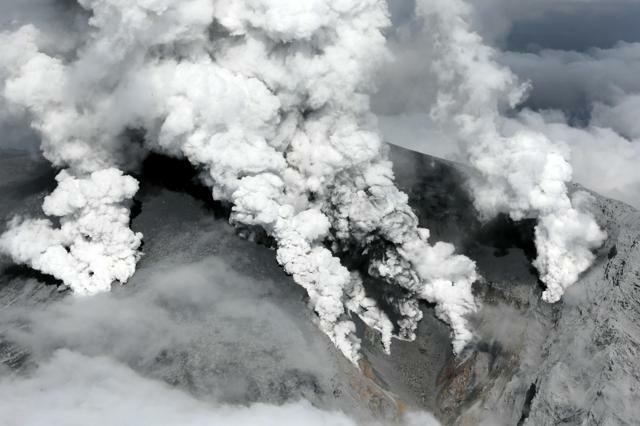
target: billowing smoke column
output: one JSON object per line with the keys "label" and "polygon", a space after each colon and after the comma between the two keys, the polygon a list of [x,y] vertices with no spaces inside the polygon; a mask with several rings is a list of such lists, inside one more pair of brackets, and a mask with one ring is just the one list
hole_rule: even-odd
{"label": "billowing smoke column", "polygon": [[[79,4],[90,13],[89,30],[74,49],[55,53],[38,31],[30,26],[1,36],[0,55],[4,97],[12,108],[25,109],[42,137],[43,154],[55,165],[66,169],[58,176],[59,188],[45,201],[44,213],[61,218],[59,229],[47,220],[15,220],[0,242],[0,248],[14,259],[60,278],[77,292],[88,294],[109,289],[111,279],[124,282],[133,272],[141,237],[127,229],[127,204],[138,189],[135,181],[117,170],[134,171],[149,150],[186,159],[200,169],[215,198],[233,204],[231,221],[241,227],[261,227],[277,241],[277,260],[307,292],[321,329],[350,360],[357,362],[360,345],[351,313],[380,332],[387,351],[393,335],[411,340],[422,314],[417,303],[421,298],[436,304],[437,316],[452,326],[453,348],[459,353],[471,337],[465,316],[478,308],[470,290],[476,276],[474,263],[446,243],[428,244],[429,232],[419,227],[405,195],[394,186],[392,170],[369,109],[369,94],[376,67],[388,57],[381,29],[388,25],[386,4],[379,0],[184,0],[79,0]],[[392,304],[401,318],[395,325],[366,293],[361,276],[342,265],[338,255],[355,246],[363,253],[373,243],[382,248],[369,255],[368,273],[402,291]]]}
{"label": "billowing smoke column", "polygon": [[45,198],[43,208],[47,215],[59,218],[61,226],[56,229],[50,220],[24,220],[14,217],[7,232],[0,237],[0,248],[11,254],[14,259],[61,280],[79,294],[86,295],[109,290],[113,281],[125,282],[133,275],[139,255],[138,249],[143,235],[131,231],[129,227],[129,210],[121,204],[132,197],[138,189],[138,181],[113,168],[96,171],[82,178],[76,178],[63,171],[57,176],[58,186],[52,194]]}
{"label": "billowing smoke column", "polygon": [[606,236],[586,209],[587,201],[585,194],[580,192],[570,198],[567,187],[572,175],[565,147],[553,142],[541,133],[524,129],[509,134],[502,129],[505,122],[502,112],[517,105],[526,93],[527,87],[520,84],[510,70],[496,63],[494,49],[484,44],[480,36],[471,30],[472,7],[463,0],[419,0],[416,11],[424,20],[433,50],[433,72],[438,80],[439,94],[431,116],[455,133],[466,150],[470,162],[479,173],[471,182],[476,206],[481,213],[489,217],[503,211],[517,221],[532,213],[539,217],[535,233],[535,240],[538,256],[534,264],[547,288],[542,297],[546,302],[558,302],[566,288],[578,281],[579,274],[586,270],[594,260],[592,250],[600,246]]}

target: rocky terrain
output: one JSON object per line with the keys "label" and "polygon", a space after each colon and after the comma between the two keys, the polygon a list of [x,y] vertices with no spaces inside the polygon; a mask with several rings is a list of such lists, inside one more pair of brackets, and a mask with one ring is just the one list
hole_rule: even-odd
{"label": "rocky terrain", "polygon": [[[304,398],[323,408],[344,410],[366,422],[374,418],[390,423],[406,410],[426,409],[446,424],[473,425],[612,425],[636,423],[640,410],[633,402],[640,400],[640,369],[638,359],[640,332],[640,213],[623,204],[594,194],[593,212],[609,236],[594,265],[557,305],[548,305],[539,300],[543,289],[529,263],[535,255],[532,221],[516,223],[502,216],[487,223],[479,222],[465,188],[464,167],[396,148],[392,152],[399,186],[410,195],[412,205],[435,239],[450,241],[477,262],[482,278],[474,288],[484,307],[473,320],[478,338],[460,359],[452,357],[448,327],[437,320],[427,304],[416,342],[393,342],[391,357],[384,354],[375,333],[360,325],[366,349],[360,371],[344,360],[313,324],[312,312],[305,307],[304,292],[278,267],[269,241],[253,233],[235,231],[227,222],[228,207],[208,201],[208,191],[194,183],[195,172],[183,164],[155,156],[145,164],[131,226],[144,234],[144,255],[134,279],[109,293],[80,303],[51,278],[2,260],[0,267],[0,358],[3,375],[28,372],[61,347],[91,355],[110,355],[143,375],[164,381],[202,398],[237,404],[258,401],[275,403]],[[17,151],[0,154],[0,217],[38,212],[42,198],[52,189],[54,173],[46,164]]]}
{"label": "rocky terrain", "polygon": [[529,425],[607,425],[636,424],[640,411],[635,401],[640,400],[640,364],[638,360],[640,335],[640,212],[622,203],[594,194],[593,213],[609,235],[606,244],[599,250],[597,262],[566,294],[560,303],[552,305],[541,302],[542,289],[529,260],[535,257],[533,242],[533,224],[526,221],[517,224],[503,217],[482,225],[474,219],[472,205],[462,190],[464,169],[435,159],[396,149],[394,157],[400,187],[410,194],[412,205],[436,237],[453,241],[477,262],[484,279],[476,286],[484,307],[475,319],[478,332],[476,345],[462,362],[434,348],[446,346],[446,339],[433,330],[437,325],[424,322],[417,344],[395,344],[393,356],[387,359],[374,356],[376,360],[410,397],[427,407],[446,423],[466,425],[484,424]]}

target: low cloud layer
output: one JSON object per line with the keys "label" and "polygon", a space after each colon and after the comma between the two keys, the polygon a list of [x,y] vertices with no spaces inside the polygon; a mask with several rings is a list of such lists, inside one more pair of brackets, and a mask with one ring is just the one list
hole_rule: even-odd
{"label": "low cloud layer", "polygon": [[[199,400],[164,383],[144,378],[131,369],[108,358],[86,356],[66,350],[59,350],[53,354],[49,361],[28,377],[0,381],[0,394],[4,395],[3,403],[0,407],[0,418],[6,426],[34,426],[46,424],[51,426],[118,425],[197,426],[225,425],[232,424],[240,426],[296,426],[301,424],[313,426],[354,426],[361,424],[343,413],[324,411],[314,407],[306,401],[290,402],[279,406],[259,403],[246,406],[222,404]],[[408,426],[440,426],[439,422],[428,413],[409,413],[401,424]]]}
{"label": "low cloud layer", "polygon": [[0,410],[0,419],[4,419],[3,424],[33,426],[45,424],[75,426],[88,425],[137,425],[141,424],[166,425],[220,425],[224,424],[273,426],[306,424],[315,425],[355,426],[356,422],[343,414],[322,411],[305,402],[289,403],[282,406],[257,404],[245,407],[213,404],[200,401],[163,383],[141,377],[129,368],[108,358],[86,356],[66,350],[60,350],[53,354],[51,359],[28,378],[0,381],[0,394],[5,395]]}

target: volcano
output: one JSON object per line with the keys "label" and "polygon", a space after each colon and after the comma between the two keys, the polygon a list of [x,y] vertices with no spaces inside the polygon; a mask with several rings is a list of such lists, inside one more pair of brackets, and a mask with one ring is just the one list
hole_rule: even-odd
{"label": "volcano", "polygon": [[[3,259],[0,265],[0,356],[3,379],[15,381],[0,387],[0,393],[25,388],[15,383],[22,377],[40,377],[51,368],[67,379],[53,378],[40,384],[48,392],[66,394],[88,361],[113,359],[131,375],[162,384],[199,401],[254,407],[262,403],[285,407],[302,399],[323,410],[340,411],[361,422],[390,424],[409,412],[427,410],[444,424],[632,424],[639,415],[631,401],[640,398],[637,353],[640,337],[640,213],[629,206],[593,193],[592,214],[609,235],[594,264],[556,305],[544,303],[539,297],[545,289],[530,261],[535,257],[534,220],[514,221],[505,215],[486,222],[478,221],[466,184],[470,170],[458,164],[399,148],[391,148],[398,188],[406,192],[422,226],[428,227],[436,239],[455,242],[460,251],[476,262],[480,277],[473,290],[482,307],[470,319],[476,337],[457,358],[451,350],[448,326],[436,318],[433,305],[421,302],[422,318],[415,342],[393,341],[390,355],[384,352],[380,333],[355,319],[364,354],[358,366],[349,363],[314,324],[315,314],[306,308],[307,295],[277,264],[271,239],[256,230],[234,228],[228,223],[229,206],[212,201],[190,164],[155,155],[145,160],[130,227],[144,234],[143,254],[135,276],[125,285],[88,299],[75,297],[56,279]],[[42,197],[55,187],[55,172],[49,164],[22,152],[6,150],[0,156],[0,213],[7,218],[17,214],[38,216]],[[363,284],[383,307],[389,296],[372,276]],[[359,252],[343,261],[353,266],[366,261]],[[20,397],[38,399],[36,391],[25,391]]]}

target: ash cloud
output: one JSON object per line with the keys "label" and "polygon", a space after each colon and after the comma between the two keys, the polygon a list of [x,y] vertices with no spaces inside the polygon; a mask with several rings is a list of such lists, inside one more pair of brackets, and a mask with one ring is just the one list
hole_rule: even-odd
{"label": "ash cloud", "polygon": [[[393,337],[412,340],[421,317],[419,299],[435,303],[437,316],[450,325],[456,354],[472,339],[466,316],[478,309],[470,287],[477,277],[474,261],[457,254],[451,244],[430,241],[429,231],[421,228],[404,195],[395,187],[393,173],[370,106],[379,70],[395,79],[385,80],[373,103],[385,130],[393,135],[419,124],[421,136],[435,142],[435,152],[467,161],[478,171],[470,182],[479,214],[488,217],[504,211],[516,219],[538,216],[536,267],[548,288],[542,298],[554,303],[591,263],[605,236],[589,212],[588,196],[568,193],[568,184],[574,175],[582,182],[591,157],[584,145],[605,135],[616,141],[605,148],[612,159],[623,146],[633,152],[635,98],[612,94],[604,100],[594,95],[591,127],[577,130],[559,112],[523,107],[529,87],[506,65],[521,63],[487,43],[504,44],[515,19],[537,19],[552,7],[551,3],[516,2],[509,6],[493,0],[478,3],[430,1],[392,2],[393,29],[385,2],[378,0],[339,2],[227,2],[192,0],[175,4],[166,0],[126,4],[111,0],[69,1],[57,12],[69,26],[57,32],[42,19],[23,25],[18,17],[0,37],[3,116],[26,117],[41,139],[42,154],[61,171],[59,188],[48,199],[66,192],[64,181],[91,188],[96,174],[113,177],[106,186],[119,195],[116,200],[68,200],[64,213],[44,207],[44,213],[60,220],[14,219],[2,239],[2,251],[18,261],[60,278],[80,295],[109,290],[112,281],[124,282],[134,273],[141,237],[127,229],[127,210],[135,193],[130,175],[150,151],[186,159],[199,169],[214,198],[232,204],[231,222],[241,227],[261,227],[277,242],[277,261],[306,290],[319,327],[353,363],[359,360],[359,344],[351,314],[378,330],[388,352]],[[364,253],[373,242],[384,248],[369,258],[368,273],[402,290],[394,305],[401,318],[395,324],[367,293],[361,276],[340,263],[340,256],[354,248]],[[626,196],[637,188],[634,176],[618,191]],[[400,126],[389,116],[404,116]],[[502,13],[492,17],[488,11],[498,8]],[[397,54],[390,66],[390,49]],[[100,225],[87,225],[95,216]]]}
{"label": "ash cloud", "polygon": [[[573,180],[599,192],[637,206],[640,176],[634,168],[638,157],[636,129],[632,118],[636,112],[636,42],[631,31],[624,42],[609,44],[604,40],[583,52],[552,50],[543,46],[529,52],[500,50],[517,47],[508,38],[522,23],[546,19],[545,26],[562,26],[569,18],[606,9],[606,16],[634,13],[633,1],[608,4],[599,1],[576,2],[505,2],[493,1],[467,2],[419,2],[413,19],[408,19],[404,8],[389,40],[396,60],[383,71],[380,91],[373,100],[374,110],[381,115],[383,133],[393,143],[471,163],[478,173],[471,183],[479,212],[488,216],[505,211],[515,219],[536,215],[540,218],[535,238],[539,256],[535,264],[548,288],[544,296],[549,302],[558,300],[566,287],[572,284],[594,259],[593,250],[600,246],[605,237],[589,213],[589,198],[580,193],[571,195],[567,185]],[[413,132],[414,140],[405,140]]]}
{"label": "ash cloud", "polygon": [[510,133],[505,132],[505,112],[513,109],[522,101],[527,89],[510,70],[497,62],[497,51],[485,43],[472,27],[473,7],[464,1],[423,1],[417,3],[416,13],[424,26],[421,41],[428,46],[428,61],[424,78],[434,81],[435,94],[431,99],[429,114],[434,123],[459,142],[466,159],[476,172],[470,182],[477,210],[487,218],[500,213],[507,213],[516,221],[531,215],[539,217],[535,237],[537,256],[534,264],[547,288],[542,296],[545,301],[558,302],[566,288],[575,283],[596,257],[591,251],[601,245],[605,236],[586,207],[588,203],[584,197],[577,195],[571,198],[567,186],[573,176],[564,145],[549,138],[543,133],[525,127]]}
{"label": "ash cloud", "polygon": [[[256,416],[354,424],[345,415],[322,412],[306,404],[229,406],[217,384],[197,382],[215,402],[209,404],[149,379],[169,376],[151,368],[166,350],[192,345],[190,328],[171,320],[186,311],[164,312],[165,296],[151,293],[127,301],[106,293],[115,281],[126,282],[135,272],[142,236],[129,229],[129,208],[138,186],[133,176],[151,152],[186,159],[198,169],[214,198],[232,204],[231,222],[241,228],[263,228],[277,243],[276,259],[306,292],[318,327],[351,362],[360,358],[353,314],[378,331],[388,352],[393,338],[412,340],[422,315],[419,300],[435,303],[437,316],[451,326],[454,352],[460,353],[473,335],[466,317],[479,307],[470,290],[477,276],[474,262],[443,242],[433,242],[397,188],[370,99],[382,70],[382,89],[372,103],[391,142],[421,137],[433,144],[426,150],[470,162],[476,171],[470,182],[478,210],[485,218],[504,211],[516,219],[537,216],[535,264],[547,288],[542,298],[553,303],[588,268],[605,236],[591,215],[589,195],[567,190],[570,179],[634,203],[640,177],[631,167],[637,157],[637,91],[633,74],[637,47],[634,41],[584,52],[563,52],[542,48],[526,53],[499,50],[517,45],[510,37],[516,20],[541,20],[558,2],[427,0],[392,2],[393,25],[382,0],[320,1],[154,1],[82,0],[43,3],[35,17],[26,18],[31,3],[1,6],[11,15],[0,38],[1,121],[15,125],[25,119],[41,140],[42,154],[59,170],[57,189],[44,200],[43,211],[50,219],[15,218],[0,239],[0,250],[15,260],[61,279],[79,295],[94,294],[93,299],[71,298],[35,314],[9,309],[1,314],[9,322],[34,324],[8,331],[14,341],[31,349],[37,359],[35,372],[0,383],[0,389],[18,390],[15,405],[26,421],[70,415],[70,403],[81,397],[100,405],[108,393],[115,420],[132,418],[131,406],[144,407],[151,421],[172,420],[171,414],[189,411],[179,422],[252,422]],[[400,318],[395,323],[367,292],[360,272],[349,270],[339,259],[354,250],[368,256],[366,273],[400,290],[393,307]],[[170,296],[189,307],[225,309],[200,290],[171,287]],[[566,14],[599,1],[563,2]],[[244,301],[226,308],[244,313],[258,301]],[[46,410],[29,412],[23,400],[38,400]],[[598,179],[586,172],[597,164],[609,179]],[[79,423],[93,422],[92,413],[74,412]],[[267,351],[299,344],[306,336],[294,343],[279,340]],[[433,420],[421,413],[408,419],[420,424]],[[601,87],[596,77],[606,75],[612,84]],[[157,298],[160,302],[150,308],[139,301]],[[138,402],[142,393],[158,397]],[[558,86],[571,96],[560,97]],[[233,333],[221,342],[234,342]],[[95,357],[105,351],[110,359]]]}
{"label": "ash cloud", "polygon": [[[25,113],[42,140],[42,153],[54,165],[64,169],[60,182],[90,182],[93,176],[116,169],[133,173],[150,151],[187,159],[202,171],[202,180],[211,187],[214,199],[232,203],[231,222],[241,227],[262,227],[277,243],[277,260],[308,293],[310,307],[316,312],[318,325],[351,362],[359,359],[359,342],[350,314],[355,314],[380,332],[388,351],[392,336],[412,340],[421,314],[417,304],[422,298],[437,305],[437,316],[451,325],[454,351],[459,353],[472,336],[465,316],[478,308],[470,289],[476,279],[475,262],[456,253],[449,243],[430,243],[428,230],[420,228],[404,194],[394,186],[392,170],[368,103],[376,72],[388,56],[383,29],[389,25],[386,3],[378,0],[324,2],[254,1],[248,2],[196,0],[183,1],[123,2],[111,0],[80,0],[78,4],[87,22],[64,45],[52,45],[46,29],[25,25],[1,35],[2,92],[8,108],[17,114]],[[15,221],[3,238],[3,251],[16,260],[46,271],[86,294],[106,290],[109,277],[124,281],[131,273],[140,236],[124,231],[123,211],[135,191],[117,189],[132,178],[116,173],[108,186],[123,195],[114,203],[108,200],[78,205],[62,215],[62,226],[73,230],[75,236],[62,238],[54,226],[42,221]],[[342,265],[338,256],[350,246],[364,251],[373,241],[381,241],[385,249],[369,260],[369,273],[401,288],[404,295],[395,302],[402,319],[395,325],[366,293],[359,276]],[[88,229],[83,224],[95,208],[116,234],[108,236],[106,228]],[[91,240],[93,257],[88,259],[75,255],[79,237]],[[63,261],[51,262],[49,251],[55,251]]]}
{"label": "ash cloud", "polygon": [[141,244],[142,234],[133,232],[129,227],[129,208],[122,203],[131,199],[138,189],[138,181],[112,168],[93,172],[85,178],[75,178],[63,170],[56,178],[58,186],[44,201],[43,210],[46,215],[58,218],[60,226],[56,227],[51,220],[14,218],[9,224],[9,230],[0,237],[0,250],[11,254],[16,261],[59,279],[71,288],[77,295],[90,295],[109,290],[113,281],[126,282],[133,274],[140,255],[138,249]]}

